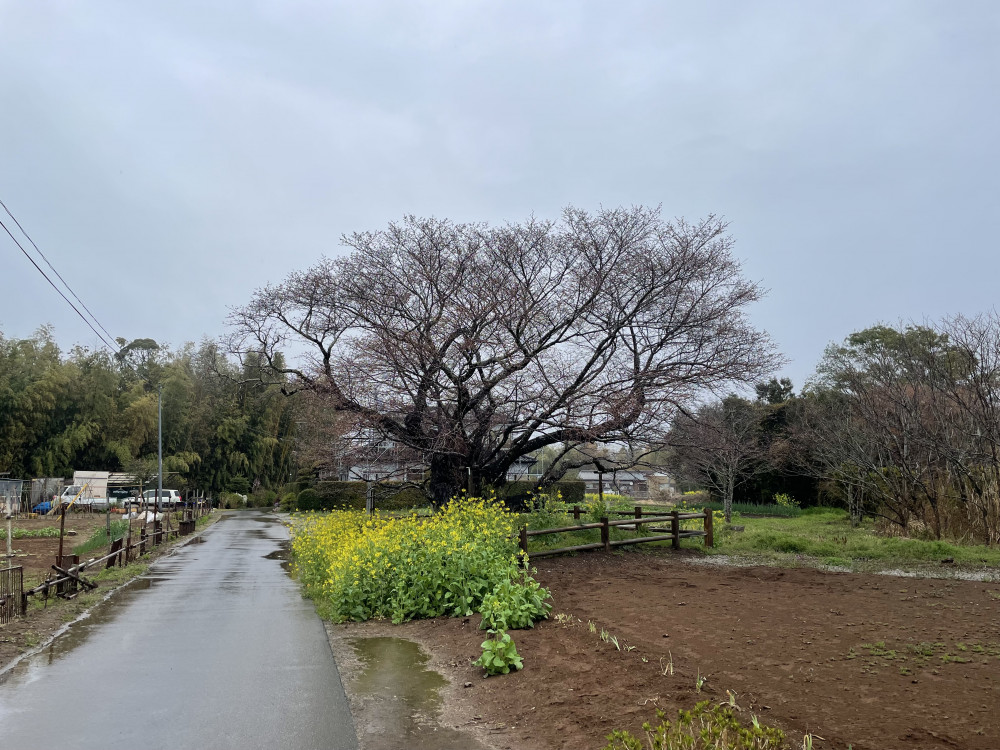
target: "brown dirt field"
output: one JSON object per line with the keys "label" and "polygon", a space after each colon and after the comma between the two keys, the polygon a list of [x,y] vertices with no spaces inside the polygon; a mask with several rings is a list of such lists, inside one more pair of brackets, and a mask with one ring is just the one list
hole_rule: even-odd
{"label": "brown dirt field", "polygon": [[[12,545],[14,554],[13,565],[25,567],[26,585],[28,580],[40,580],[50,573],[58,551],[59,541],[58,537],[12,539]],[[65,528],[67,535],[64,540],[64,554],[72,554],[72,546],[80,544],[88,539],[95,530],[104,526],[106,522],[104,514],[96,513],[67,513]],[[34,519],[14,519],[13,529],[59,528],[60,520],[58,516],[47,516]],[[6,542],[0,536],[0,555],[6,555]]]}
{"label": "brown dirt field", "polygon": [[[538,561],[538,580],[551,589],[555,614],[573,614],[572,624],[549,619],[532,630],[513,633],[526,669],[511,675],[486,679],[469,661],[477,657],[484,632],[476,629],[479,617],[416,622],[395,628],[382,624],[339,626],[361,635],[380,630],[420,642],[432,655],[432,665],[451,679],[442,720],[445,725],[472,731],[499,749],[601,748],[615,727],[638,732],[643,721],[654,719],[657,706],[671,714],[700,700],[726,701],[726,690],[734,691],[747,721],[751,711],[787,732],[790,745],[798,747],[805,732],[819,736],[813,747],[862,750],[954,748],[997,750],[1000,740],[1000,584],[833,573],[804,569],[706,567],[687,563],[680,556],[657,552],[606,555],[599,553]],[[588,620],[628,644],[635,650],[619,651],[588,630]],[[708,678],[700,695],[694,688],[698,673]],[[662,674],[672,653],[674,676]]]}

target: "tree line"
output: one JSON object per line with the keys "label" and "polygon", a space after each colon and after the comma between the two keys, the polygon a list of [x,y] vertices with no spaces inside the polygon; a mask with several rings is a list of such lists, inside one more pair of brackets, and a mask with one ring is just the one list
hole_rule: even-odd
{"label": "tree line", "polygon": [[158,392],[162,386],[164,487],[217,493],[224,490],[244,492],[285,483],[294,468],[294,403],[282,395],[279,384],[263,385],[253,374],[253,360],[238,366],[209,341],[172,350],[149,339],[119,340],[120,351],[115,354],[79,347],[62,352],[47,327],[24,339],[5,338],[0,332],[0,469],[15,478],[70,477],[75,469],[127,472],[148,480],[156,474]]}
{"label": "tree line", "polygon": [[684,478],[714,491],[729,507],[734,499],[766,502],[774,491],[786,492],[808,502],[823,498],[844,504],[855,521],[870,515],[901,532],[994,544],[1000,542],[1000,316],[992,313],[973,317],[957,316],[926,324],[877,325],[850,335],[840,344],[830,345],[806,387],[796,396],[789,382],[773,380],[758,387],[756,400],[732,395],[677,416],[671,435],[673,468]]}

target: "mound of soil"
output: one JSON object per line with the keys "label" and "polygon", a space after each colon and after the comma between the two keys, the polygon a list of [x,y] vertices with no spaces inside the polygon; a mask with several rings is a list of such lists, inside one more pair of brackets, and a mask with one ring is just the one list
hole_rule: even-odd
{"label": "mound of soil", "polygon": [[443,722],[473,732],[495,747],[522,750],[601,748],[612,729],[628,729],[641,736],[640,726],[662,708],[670,715],[701,700],[728,701],[731,691],[748,722],[751,712],[786,731],[794,747],[806,732],[816,736],[813,747],[864,750],[895,748],[959,748],[996,750],[1000,739],[1000,584],[834,573],[805,569],[703,567],[686,562],[679,554],[659,552],[592,554],[539,561],[537,578],[553,592],[553,617],[530,630],[513,633],[526,668],[515,674],[487,679],[469,662],[480,654],[478,617],[417,622],[394,628],[383,624],[342,626],[368,634],[375,628],[418,641],[432,654],[432,666],[451,677]]}

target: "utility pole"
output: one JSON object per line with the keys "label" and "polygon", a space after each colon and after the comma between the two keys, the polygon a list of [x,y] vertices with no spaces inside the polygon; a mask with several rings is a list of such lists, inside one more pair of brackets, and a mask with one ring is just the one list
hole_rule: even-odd
{"label": "utility pole", "polygon": [[158,388],[158,483],[157,494],[154,512],[154,539],[156,534],[156,516],[159,510],[159,501],[162,496],[162,473],[163,475],[162,463],[162,382]]}

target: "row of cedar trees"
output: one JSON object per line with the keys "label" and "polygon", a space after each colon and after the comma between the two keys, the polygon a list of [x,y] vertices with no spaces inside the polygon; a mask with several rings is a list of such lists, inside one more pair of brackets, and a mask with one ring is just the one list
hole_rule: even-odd
{"label": "row of cedar trees", "polygon": [[850,335],[842,344],[829,346],[815,373],[798,396],[788,380],[773,380],[758,387],[756,401],[733,396],[707,405],[674,423],[671,463],[682,479],[709,489],[725,501],[768,502],[781,491],[807,504],[821,500],[843,503],[856,521],[868,515],[903,533],[991,544],[1000,543],[1000,319],[995,313],[971,318],[956,316],[931,325],[878,325]]}
{"label": "row of cedar trees", "polygon": [[118,343],[123,347],[117,355],[79,348],[63,353],[56,344],[49,329],[44,328],[28,339],[0,338],[0,469],[15,477],[70,477],[75,469],[132,472],[147,483],[155,475],[157,443],[157,391],[162,384],[164,487],[215,494],[225,490],[247,493],[261,487],[275,487],[287,481],[293,469],[293,403],[281,394],[279,387],[249,383],[243,368],[232,363],[210,342],[171,350],[147,339]]}

